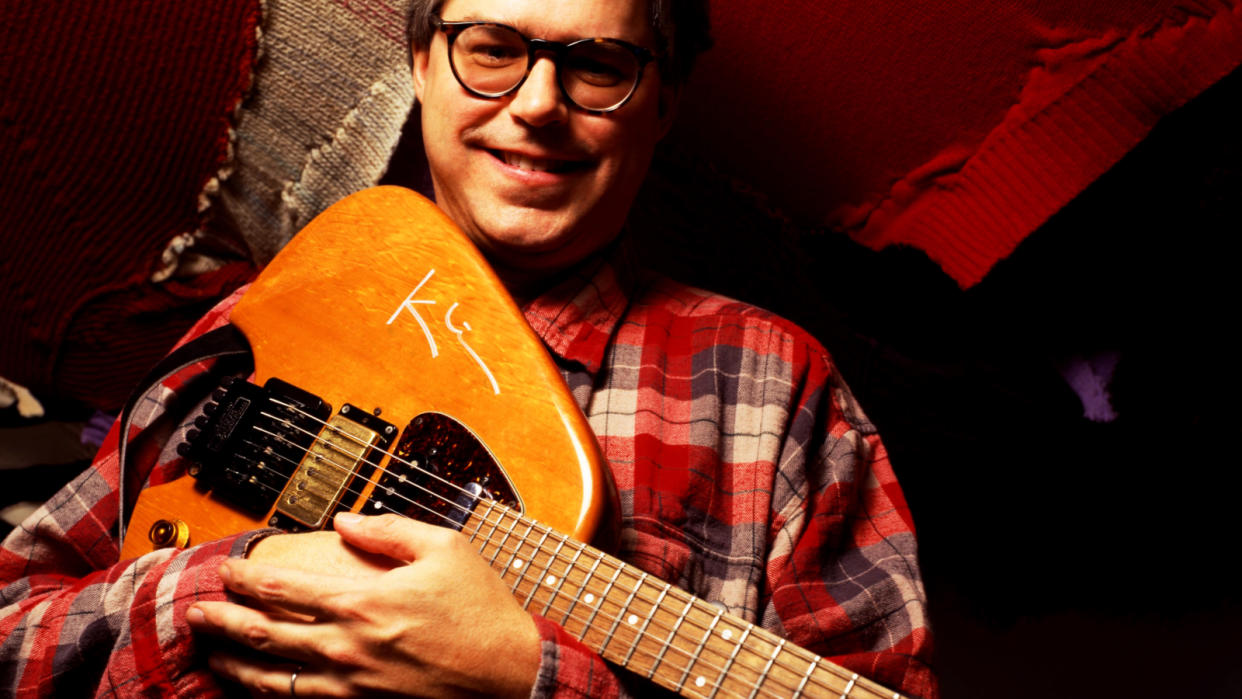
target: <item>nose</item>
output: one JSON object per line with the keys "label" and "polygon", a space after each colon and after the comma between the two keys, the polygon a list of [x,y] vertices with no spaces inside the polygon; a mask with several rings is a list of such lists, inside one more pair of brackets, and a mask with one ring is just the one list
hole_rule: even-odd
{"label": "nose", "polygon": [[555,62],[545,55],[537,59],[525,81],[511,98],[508,109],[513,116],[532,126],[537,127],[565,121],[568,117],[569,107],[557,83]]}

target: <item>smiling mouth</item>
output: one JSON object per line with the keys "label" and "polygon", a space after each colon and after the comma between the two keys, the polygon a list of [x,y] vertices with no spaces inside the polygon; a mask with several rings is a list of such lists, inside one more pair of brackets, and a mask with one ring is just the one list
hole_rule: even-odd
{"label": "smiling mouth", "polygon": [[536,158],[501,150],[488,149],[489,154],[508,165],[525,171],[556,173],[569,173],[583,170],[589,167],[589,163],[585,161],[580,161]]}

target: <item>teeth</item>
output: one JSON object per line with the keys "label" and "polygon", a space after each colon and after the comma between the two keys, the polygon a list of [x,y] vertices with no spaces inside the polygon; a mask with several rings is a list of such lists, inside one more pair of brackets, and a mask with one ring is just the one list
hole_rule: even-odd
{"label": "teeth", "polygon": [[551,171],[555,166],[557,161],[546,159],[540,159],[527,157],[519,154],[505,153],[504,158],[505,162],[510,165],[524,170],[537,171]]}

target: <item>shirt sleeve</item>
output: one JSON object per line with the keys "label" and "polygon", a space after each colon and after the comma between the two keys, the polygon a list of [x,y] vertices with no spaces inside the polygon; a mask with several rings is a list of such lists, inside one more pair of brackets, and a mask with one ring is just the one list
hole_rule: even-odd
{"label": "shirt sleeve", "polygon": [[533,615],[541,637],[541,664],[531,697],[555,697],[559,699],[567,699],[575,697],[597,697],[608,699],[627,695],[622,685],[610,666],[599,656],[572,636],[557,624],[538,615]]}
{"label": "shirt sleeve", "polygon": [[[184,620],[185,610],[197,600],[225,600],[224,586],[216,573],[224,558],[241,556],[261,532],[245,533],[182,550],[162,549],[132,560],[119,561],[120,543],[117,537],[119,467],[117,449],[119,428],[115,425],[91,467],[53,497],[10,534],[0,548],[0,694],[14,697],[117,695],[201,696],[220,693],[217,683],[198,657],[195,640]],[[178,476],[180,465],[171,449],[136,450],[134,464],[148,473],[147,482]],[[225,323],[230,303],[201,320],[189,336],[193,337]],[[162,385],[148,401],[149,416],[159,415],[175,392]]]}
{"label": "shirt sleeve", "polygon": [[828,357],[816,344],[809,347],[805,374],[783,446],[773,501],[772,545],[766,568],[771,595],[762,617],[763,625],[837,664],[906,695],[929,698],[937,695],[937,686],[929,664],[931,641],[911,515],[875,427],[869,422]]}

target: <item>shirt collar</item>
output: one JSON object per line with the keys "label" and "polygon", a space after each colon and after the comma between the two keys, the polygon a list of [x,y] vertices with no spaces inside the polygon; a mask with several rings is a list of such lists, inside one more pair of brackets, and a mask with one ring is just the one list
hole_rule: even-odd
{"label": "shirt collar", "polygon": [[638,266],[630,245],[623,234],[622,240],[579,264],[559,282],[522,307],[526,320],[552,353],[563,359],[579,363],[591,374],[598,372],[609,342],[628,307],[638,278]]}

